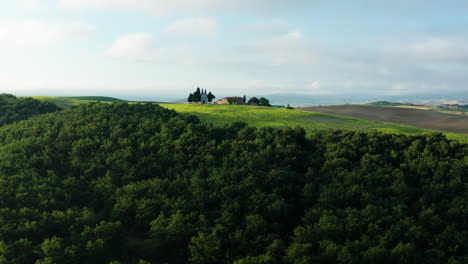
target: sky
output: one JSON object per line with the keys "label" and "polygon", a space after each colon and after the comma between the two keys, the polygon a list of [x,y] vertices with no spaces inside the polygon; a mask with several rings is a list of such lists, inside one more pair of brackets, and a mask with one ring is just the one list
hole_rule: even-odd
{"label": "sky", "polygon": [[353,0],[163,0],[0,0],[0,91],[21,96],[28,95],[72,96],[87,95],[102,95],[126,98],[182,98],[197,86],[225,96],[289,93],[312,95],[375,94],[392,95],[461,92],[468,92],[468,1],[462,0]]}

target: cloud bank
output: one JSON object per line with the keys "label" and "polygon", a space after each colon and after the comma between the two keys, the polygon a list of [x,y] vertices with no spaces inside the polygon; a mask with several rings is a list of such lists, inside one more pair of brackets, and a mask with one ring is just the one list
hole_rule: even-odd
{"label": "cloud bank", "polygon": [[94,26],[80,23],[68,23],[64,24],[38,20],[26,20],[28,21],[12,22],[0,22],[0,47],[5,48],[20,48],[43,47],[55,43],[71,39],[79,39],[88,38],[94,34],[96,30]]}
{"label": "cloud bank", "polygon": [[173,0],[169,1],[165,0],[60,0],[59,5],[64,8],[74,9],[93,8],[109,8],[131,10],[149,11],[157,15],[186,14],[215,13],[221,11],[263,14],[274,12],[283,12],[292,9],[303,8],[309,6],[311,2],[304,0],[292,0],[288,1],[278,0],[199,0]]}
{"label": "cloud bank", "polygon": [[197,35],[204,37],[208,36],[208,37],[216,35],[217,27],[217,23],[215,19],[207,17],[201,17],[197,18],[193,18],[183,19],[175,22],[169,25],[166,31],[170,33]]}

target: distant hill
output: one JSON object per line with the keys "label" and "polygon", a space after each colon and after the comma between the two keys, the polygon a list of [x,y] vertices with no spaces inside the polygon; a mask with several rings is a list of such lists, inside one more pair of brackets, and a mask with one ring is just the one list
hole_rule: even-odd
{"label": "distant hill", "polygon": [[167,103],[174,104],[186,104],[188,103],[186,98],[182,99],[180,99],[169,102]]}
{"label": "distant hill", "polygon": [[381,101],[375,101],[377,102],[372,102],[367,104],[367,105],[380,106],[395,106],[408,105],[412,105],[414,104],[401,103],[397,102]]}
{"label": "distant hill", "polygon": [[111,97],[99,96],[88,96],[66,97],[60,97],[40,96],[34,96],[32,97],[38,100],[51,102],[65,109],[70,107],[75,106],[86,103],[95,102],[104,102],[108,103],[113,102],[119,102],[119,101],[123,102],[126,100],[123,100]]}
{"label": "distant hill", "polygon": [[468,105],[451,104],[435,105],[416,104],[408,103],[393,102],[385,101],[379,101],[375,102],[364,104],[366,105],[371,106],[394,107],[401,107],[414,109],[425,110],[430,110],[442,113],[451,114],[466,115],[468,112]]}
{"label": "distant hill", "polygon": [[16,121],[24,120],[37,115],[54,112],[62,109],[53,103],[40,101],[29,97],[21,98],[8,94],[0,94],[0,126],[12,123]]}
{"label": "distant hill", "polygon": [[456,103],[461,104],[468,104],[468,94],[460,92],[459,93],[437,94],[416,94],[394,95],[387,95],[371,94],[367,95],[363,94],[343,93],[331,94],[320,94],[316,95],[310,94],[293,93],[273,94],[266,94],[258,95],[257,97],[262,96],[269,99],[271,104],[299,106],[329,105],[344,104],[361,104],[380,101],[397,102],[404,104],[429,104],[433,105],[440,104],[452,104]]}
{"label": "distant hill", "polygon": [[61,98],[66,98],[76,100],[86,100],[95,101],[110,102],[125,101],[123,100],[111,97],[99,96],[78,96],[76,97],[63,97]]}
{"label": "distant hill", "polygon": [[405,125],[450,132],[468,134],[468,116],[446,114],[428,110],[395,107],[387,107],[363,105],[336,105],[332,106],[323,106],[299,108],[308,111],[354,118]]}

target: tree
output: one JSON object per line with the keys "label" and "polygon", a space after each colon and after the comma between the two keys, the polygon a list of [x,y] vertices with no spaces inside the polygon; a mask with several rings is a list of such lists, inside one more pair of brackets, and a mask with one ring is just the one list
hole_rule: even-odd
{"label": "tree", "polygon": [[194,95],[191,93],[188,98],[188,102],[191,103],[194,101]]}
{"label": "tree", "polygon": [[61,110],[61,108],[54,104],[46,101],[42,102],[38,100],[31,98],[26,97],[24,98],[18,98],[13,95],[7,94],[0,94],[0,126],[18,121],[27,119],[33,116],[54,112]]}
{"label": "tree", "polygon": [[207,94],[208,100],[208,102],[212,103],[210,102],[214,101],[212,100],[216,98],[215,95],[213,95],[210,91],[208,95]]}
{"label": "tree", "polygon": [[201,100],[201,92],[199,86],[194,94],[193,101],[196,102],[200,102]]}
{"label": "tree", "polygon": [[232,104],[237,104],[238,101],[237,98],[227,98],[229,104],[234,105]]}
{"label": "tree", "polygon": [[259,103],[257,103],[261,106],[271,107],[271,106],[268,99],[267,99],[263,97],[262,96],[259,100]]}
{"label": "tree", "polygon": [[248,104],[251,105],[259,105],[260,102],[258,98],[257,97],[253,97],[249,99]]}
{"label": "tree", "polygon": [[45,239],[43,243],[41,245],[41,249],[43,257],[44,257],[42,261],[39,261],[39,263],[65,263],[66,261],[66,256],[63,244],[63,240],[64,239],[53,236],[55,237],[53,237],[49,239]]}
{"label": "tree", "polygon": [[244,94],[243,99],[244,104],[247,103],[246,94],[245,96]]}

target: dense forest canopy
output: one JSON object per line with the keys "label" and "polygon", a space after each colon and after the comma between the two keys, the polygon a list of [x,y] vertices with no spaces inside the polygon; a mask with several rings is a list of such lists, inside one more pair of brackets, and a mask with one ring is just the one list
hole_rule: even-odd
{"label": "dense forest canopy", "polygon": [[0,263],[30,264],[119,263],[209,263],[262,264],[290,263],[468,263],[467,194],[468,146],[448,140],[439,134],[412,136],[344,131],[318,131],[307,136],[301,128],[278,130],[268,128],[256,129],[237,122],[222,129],[203,124],[193,116],[179,114],[152,104],[94,103],[0,127]]}
{"label": "dense forest canopy", "polygon": [[52,103],[47,102],[43,102],[32,98],[18,98],[12,95],[8,94],[0,94],[0,126],[29,118],[36,115],[54,112],[62,109],[56,105]]}

